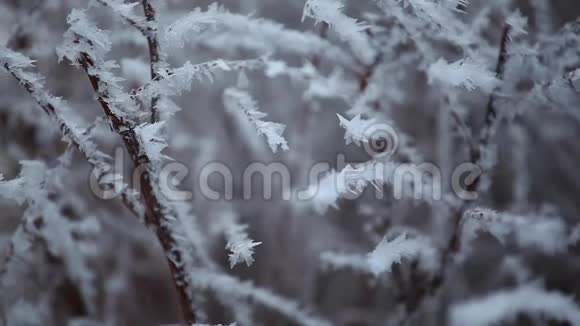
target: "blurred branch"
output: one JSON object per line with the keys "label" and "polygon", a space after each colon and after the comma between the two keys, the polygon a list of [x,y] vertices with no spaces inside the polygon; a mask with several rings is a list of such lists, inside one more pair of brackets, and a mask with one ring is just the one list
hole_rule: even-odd
{"label": "blurred branch", "polygon": [[[451,208],[452,222],[452,232],[446,246],[442,249],[440,270],[430,281],[427,289],[419,293],[420,298],[415,298],[416,302],[411,307],[412,309],[408,310],[408,315],[403,319],[402,324],[406,323],[424,300],[425,295],[434,295],[441,287],[445,282],[446,275],[449,264],[453,255],[460,251],[461,247],[461,238],[463,226],[463,212],[470,206],[470,202],[463,200],[460,204]],[[482,153],[486,148],[490,141],[496,126],[497,116],[497,111],[494,105],[495,96],[493,92],[490,96],[486,109],[485,122],[478,144],[474,139],[465,122],[455,110],[451,110],[451,116],[463,134],[466,142],[468,146],[469,158],[470,163],[476,166],[481,166],[482,160]],[[496,68],[496,75],[499,80],[503,79],[503,75],[508,58],[508,48],[510,40],[511,25],[505,23],[502,34],[498,58]],[[480,192],[481,178],[481,174],[468,186],[467,190],[471,192]]]}
{"label": "blurred branch", "polygon": [[149,33],[150,31],[150,27],[137,19],[121,12],[115,8],[115,4],[111,3],[111,1],[109,0],[96,0],[97,2],[106,7],[108,7],[118,12],[122,19],[128,24],[134,27],[140,31],[143,35],[144,36],[148,38]]}
{"label": "blurred branch", "polygon": [[[505,23],[502,34],[496,69],[496,77],[501,81],[503,78],[505,68],[508,58],[508,47],[511,40],[510,32],[512,28],[508,23]],[[480,138],[480,146],[486,146],[491,138],[497,115],[497,111],[494,104],[495,98],[495,92],[491,93],[487,106],[485,120],[485,125]]]}
{"label": "blurred branch", "polygon": [[[489,143],[494,131],[496,127],[497,115],[497,111],[494,105],[495,94],[491,93],[486,110],[485,123],[479,141],[479,146],[470,145],[470,163],[477,166],[481,166],[482,160],[482,153],[486,148]],[[462,227],[462,213],[468,205],[464,200],[461,206],[454,214],[453,221],[453,232],[447,247],[444,252],[444,266],[450,253],[456,252],[460,249],[460,245],[459,241]],[[508,48],[511,37],[510,35],[511,27],[508,23],[505,23],[502,34],[498,58],[496,68],[496,77],[502,81],[505,68],[508,58]],[[468,187],[467,191],[474,192],[478,192],[481,184],[481,176],[478,176]]]}
{"label": "blurred branch", "polygon": [[25,44],[21,44],[24,32],[25,27],[30,23],[29,19],[33,16],[37,14],[42,7],[42,4],[45,2],[42,0],[37,0],[29,9],[27,13],[26,18],[22,19],[18,25],[14,29],[7,40],[6,47],[18,49],[25,48]]}

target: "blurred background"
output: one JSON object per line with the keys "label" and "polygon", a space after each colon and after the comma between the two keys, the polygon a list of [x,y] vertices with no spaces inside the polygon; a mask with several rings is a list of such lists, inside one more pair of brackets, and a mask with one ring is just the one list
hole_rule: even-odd
{"label": "blurred background", "polygon": [[[234,182],[234,200],[205,200],[196,184],[200,169],[209,162],[222,162],[234,171],[234,180],[241,180],[244,168],[253,162],[281,162],[290,168],[292,188],[308,187],[307,168],[320,161],[335,164],[337,155],[345,155],[347,162],[364,162],[370,159],[360,147],[346,144],[335,113],[343,115],[352,108],[354,98],[334,96],[312,98],[304,95],[311,85],[282,75],[270,79],[260,70],[217,72],[213,82],[194,82],[190,91],[172,100],[182,109],[167,121],[168,155],[191,168],[187,179],[180,187],[193,192],[191,204],[203,230],[210,253],[226,271],[292,299],[339,325],[394,325],[403,321],[411,325],[445,325],[450,304],[517,283],[515,275],[503,268],[507,258],[514,256],[551,289],[557,289],[578,298],[580,294],[578,247],[571,248],[571,254],[550,256],[537,252],[502,246],[497,240],[483,235],[476,240],[475,253],[452,269],[443,287],[434,295],[429,294],[431,277],[414,271],[414,261],[403,261],[392,272],[377,278],[354,271],[329,268],[319,258],[325,251],[364,254],[372,250],[388,230],[396,226],[408,226],[432,237],[434,243],[444,245],[449,233],[448,218],[440,209],[420,200],[407,199],[395,200],[388,186],[384,186],[384,199],[374,199],[372,186],[358,200],[341,200],[323,214],[282,198],[282,193],[274,191],[272,200],[244,199],[238,182]],[[63,154],[72,155],[72,163],[53,198],[71,220],[87,214],[98,218],[104,229],[98,234],[99,252],[92,262],[99,278],[99,299],[103,314],[114,315],[114,325],[155,325],[179,322],[178,302],[164,256],[156,239],[118,200],[101,200],[91,193],[89,186],[90,167],[79,153],[67,148],[54,124],[9,74],[0,74],[0,171],[8,181],[19,174],[21,160],[40,160],[54,168]],[[571,227],[579,222],[580,175],[576,172],[580,156],[579,98],[576,94],[543,102],[530,100],[500,105],[504,116],[496,133],[497,164],[491,175],[491,188],[478,200],[482,206],[524,214],[556,211]],[[127,90],[138,88],[148,79],[148,56],[146,40],[133,28],[123,23],[113,11],[90,1],[66,0],[0,0],[0,42],[33,58],[49,89],[69,103],[84,126],[97,121],[93,136],[103,151],[112,154],[121,142],[100,119],[101,110],[84,72],[66,62],[57,62],[55,51],[67,29],[66,18],[72,8],[85,8],[92,3],[91,15],[101,28],[112,31],[113,49],[109,59],[116,59]],[[453,123],[439,95],[412,59],[417,49],[403,41],[394,58],[402,63],[380,78],[392,80],[384,88],[396,84],[397,101],[386,100],[390,109],[378,108],[404,132],[425,161],[448,167],[468,161],[468,152],[460,137],[450,131]],[[34,259],[20,261],[18,278],[0,291],[3,315],[22,302],[42,303],[45,308],[43,325],[64,325],[71,318],[85,314],[78,292],[62,268],[39,250]],[[463,19],[469,21],[484,9],[491,10],[482,36],[499,48],[504,8],[519,9],[528,19],[528,33],[521,42],[546,45],[547,51],[568,53],[568,63],[580,57],[579,40],[550,45],[564,25],[580,17],[580,4],[570,0],[499,1],[495,4],[472,0]],[[188,61],[199,63],[214,59],[252,59],[268,53],[294,67],[311,61],[325,77],[340,69],[339,82],[353,86],[355,95],[361,76],[325,58],[324,54],[300,56],[257,39],[253,46],[251,34],[240,46],[223,46],[220,36],[226,33],[242,38],[243,31],[216,31],[204,33],[181,48],[170,47],[168,61],[174,68]],[[248,78],[248,91],[271,120],[287,125],[284,135],[291,150],[272,153],[263,139],[248,134],[238,120],[223,107],[223,90],[239,84],[241,78]],[[315,33],[345,49],[346,45],[322,24],[314,24],[313,19],[302,20],[304,0],[224,0],[218,2],[232,12],[273,20],[287,28]],[[230,270],[222,225],[230,217],[249,225],[248,234],[262,245],[257,246],[252,266],[240,264]],[[473,92],[460,97],[467,125],[475,131],[481,130],[489,94]],[[0,248],[6,253],[11,236],[21,221],[22,211],[14,202],[0,201]],[[514,87],[523,98],[532,91],[529,84],[547,82],[551,76],[517,63],[507,67],[506,75],[520,82]],[[168,24],[197,7],[205,8],[213,2],[168,0],[155,2],[162,24]],[[373,21],[373,15],[382,15],[373,1],[345,1],[345,13],[360,20]],[[226,323],[234,321],[232,315],[208,290],[206,306],[207,323]],[[257,307],[254,320],[256,325],[292,325],[291,321],[270,310]],[[493,69],[498,48],[481,49]],[[453,59],[454,50],[442,44],[437,55]],[[214,190],[224,186],[217,177],[210,180]],[[515,324],[532,325],[523,315]]]}

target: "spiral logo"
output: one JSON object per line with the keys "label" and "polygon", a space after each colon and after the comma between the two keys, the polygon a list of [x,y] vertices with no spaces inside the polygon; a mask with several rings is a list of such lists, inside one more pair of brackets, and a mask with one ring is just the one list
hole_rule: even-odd
{"label": "spiral logo", "polygon": [[387,124],[373,124],[365,132],[365,136],[367,141],[362,144],[366,153],[373,157],[382,157],[389,156],[395,153],[398,147],[399,143],[398,135],[393,127]]}

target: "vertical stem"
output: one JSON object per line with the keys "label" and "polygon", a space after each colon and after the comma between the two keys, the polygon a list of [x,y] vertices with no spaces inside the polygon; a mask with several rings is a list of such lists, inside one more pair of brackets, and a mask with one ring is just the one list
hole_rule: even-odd
{"label": "vertical stem", "polygon": [[84,52],[80,61],[81,65],[86,71],[92,86],[96,94],[98,94],[98,100],[111,123],[112,129],[121,136],[126,148],[130,155],[136,169],[144,168],[141,172],[140,190],[144,200],[146,209],[145,218],[146,224],[153,227],[155,233],[164,251],[173,278],[173,282],[178,293],[184,319],[188,323],[195,323],[195,313],[193,309],[192,298],[193,292],[186,276],[187,272],[182,264],[183,260],[183,254],[178,250],[176,250],[176,243],[171,230],[165,223],[169,220],[165,215],[170,213],[169,208],[164,206],[157,196],[152,184],[152,176],[149,168],[150,160],[146,153],[142,153],[141,145],[138,140],[137,135],[132,125],[128,122],[117,116],[111,109],[106,99],[108,95],[100,90],[100,85],[104,82],[96,75],[88,73],[94,65],[92,58]]}
{"label": "vertical stem", "polygon": [[[159,67],[158,67],[161,60],[157,31],[156,21],[156,12],[150,1],[151,0],[142,0],[142,4],[147,22],[147,34],[146,36],[148,44],[150,59],[150,73],[153,80],[159,79],[159,75],[157,71]],[[158,106],[159,96],[155,95],[151,99],[151,123],[156,123],[159,119]]]}
{"label": "vertical stem", "polygon": [[[503,79],[505,68],[508,58],[508,46],[510,42],[510,38],[511,26],[506,23],[503,28],[499,52],[496,67],[496,76],[499,80]],[[485,121],[485,126],[483,130],[482,135],[480,142],[483,146],[487,144],[491,135],[491,130],[497,116],[497,112],[494,105],[495,97],[492,91],[487,105]]]}
{"label": "vertical stem", "polygon": [[[479,146],[470,145],[470,163],[480,166],[482,161],[482,156],[485,148],[489,143],[494,130],[497,118],[497,112],[494,105],[494,101],[495,97],[493,91],[489,99],[486,110],[485,123],[479,141]],[[496,67],[496,77],[500,80],[502,80],[508,58],[508,48],[511,38],[510,34],[511,30],[511,26],[506,23],[502,31],[500,47]],[[446,261],[450,253],[457,252],[460,248],[460,239],[462,227],[462,213],[466,206],[465,202],[453,215],[453,232],[447,247],[444,253],[444,259]],[[481,176],[468,186],[468,190],[472,192],[479,192],[481,183]]]}

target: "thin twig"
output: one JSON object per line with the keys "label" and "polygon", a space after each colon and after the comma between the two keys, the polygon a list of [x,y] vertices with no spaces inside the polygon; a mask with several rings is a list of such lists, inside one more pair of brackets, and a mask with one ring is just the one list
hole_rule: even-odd
{"label": "thin twig", "polygon": [[[497,111],[494,105],[495,93],[491,93],[486,109],[485,124],[482,130],[478,146],[470,145],[470,162],[477,166],[481,166],[482,155],[489,143],[496,127],[497,117]],[[444,253],[444,258],[447,259],[450,253],[456,252],[461,248],[459,243],[462,226],[462,211],[467,207],[468,203],[464,201],[460,208],[454,213],[453,228],[452,236]],[[496,68],[496,77],[500,80],[502,80],[508,58],[508,48],[511,38],[510,34],[511,30],[511,26],[506,23],[503,28],[498,58]],[[474,192],[478,192],[481,184],[481,176],[478,176],[468,187],[468,191]]]}
{"label": "thin twig", "polygon": [[[487,105],[485,119],[485,124],[480,139],[480,146],[486,146],[491,138],[497,117],[497,111],[495,107],[495,92],[492,92]],[[496,68],[496,78],[499,80],[503,80],[504,71],[508,58],[508,47],[511,40],[510,34],[512,27],[506,23],[503,28]]]}
{"label": "thin twig", "polygon": [[[147,23],[148,32],[146,36],[148,44],[150,59],[150,69],[151,79],[154,80],[159,78],[158,70],[161,59],[159,54],[161,54],[159,44],[157,33],[157,29],[156,11],[149,0],[142,0],[142,4]],[[159,120],[159,115],[157,106],[159,99],[159,95],[154,95],[151,99],[151,123],[154,123]]]}

